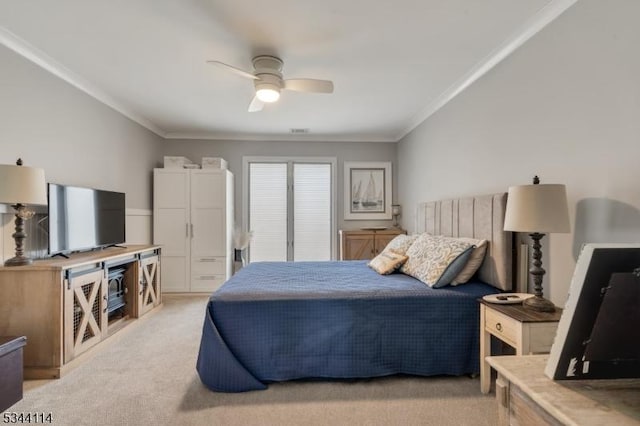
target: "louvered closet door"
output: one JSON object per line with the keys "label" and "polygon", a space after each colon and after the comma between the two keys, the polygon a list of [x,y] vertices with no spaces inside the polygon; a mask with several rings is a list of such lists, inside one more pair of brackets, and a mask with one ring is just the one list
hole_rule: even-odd
{"label": "louvered closet door", "polygon": [[293,163],[293,170],[293,252],[293,261],[322,261],[331,259],[331,164],[305,164]]}
{"label": "louvered closet door", "polygon": [[250,249],[250,261],[287,261],[288,237],[287,221],[288,216],[287,163],[251,163],[249,169],[249,228],[253,233]]}
{"label": "louvered closet door", "polygon": [[332,192],[332,163],[299,162],[293,161],[264,163],[256,161],[249,163],[249,228],[253,233],[250,249],[250,261],[319,261],[331,259],[332,245],[332,213],[334,196]]}

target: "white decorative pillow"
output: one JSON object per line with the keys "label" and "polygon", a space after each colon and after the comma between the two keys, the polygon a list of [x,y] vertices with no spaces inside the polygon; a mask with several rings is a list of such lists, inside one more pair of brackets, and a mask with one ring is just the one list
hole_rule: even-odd
{"label": "white decorative pillow", "polygon": [[452,287],[453,286],[468,282],[473,276],[483,263],[488,244],[487,240],[475,239],[471,238],[460,237],[456,239],[475,245],[474,248],[465,266],[451,282]]}
{"label": "white decorative pillow", "polygon": [[389,250],[385,250],[377,256],[368,263],[368,266],[377,272],[382,275],[390,274],[402,265],[406,261],[408,257],[405,255],[393,252]]}
{"label": "white decorative pillow", "polygon": [[392,251],[401,255],[405,255],[410,246],[412,245],[418,236],[419,235],[410,235],[400,234],[393,238],[385,247],[383,251]]}
{"label": "white decorative pillow", "polygon": [[446,286],[453,280],[464,267],[473,250],[473,244],[446,237],[423,234],[416,239],[407,252],[408,259],[401,268],[402,272],[415,278],[434,288]]}

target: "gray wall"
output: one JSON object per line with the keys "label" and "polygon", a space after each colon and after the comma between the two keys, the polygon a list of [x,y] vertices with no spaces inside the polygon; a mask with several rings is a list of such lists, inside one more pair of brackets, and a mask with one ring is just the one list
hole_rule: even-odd
{"label": "gray wall", "polygon": [[[0,44],[0,164],[14,164],[18,157],[22,158],[25,165],[44,168],[47,181],[124,192],[128,209],[150,210],[152,206],[152,169],[159,159],[158,145],[161,138],[31,62]],[[0,261],[13,255],[14,245],[11,235],[13,231],[13,213],[0,215]],[[143,213],[144,217],[128,217],[127,238],[129,242],[143,242],[150,238],[150,217]],[[46,239],[39,235],[34,219],[27,223],[28,240],[27,249],[35,249],[43,243],[46,250]],[[5,211],[12,212],[10,207],[0,205],[0,213]],[[144,223],[137,229],[129,229],[131,224]]]}
{"label": "gray wall", "polygon": [[547,270],[545,293],[558,305],[564,304],[578,253],[582,244],[588,242],[623,242],[640,241],[640,87],[640,29],[637,19],[640,14],[640,2],[633,0],[606,2],[595,0],[581,0],[517,51],[403,139],[398,146],[399,180],[399,200],[405,209],[404,226],[412,229],[414,208],[418,201],[503,191],[510,186],[530,183],[532,176],[538,173],[543,183],[562,183],[567,185],[572,229],[571,234],[556,234],[546,237],[544,266]]}
{"label": "gray wall", "polygon": [[152,168],[158,161],[158,143],[161,138],[115,111],[5,47],[0,44],[0,164],[14,164],[18,157],[22,157],[26,165],[43,168],[48,181],[125,192],[128,208],[151,209]]}
{"label": "gray wall", "polygon": [[[343,207],[343,191],[344,183],[343,179],[344,161],[392,161],[394,202],[397,192],[397,180],[396,143],[375,143],[353,142],[346,143],[330,142],[251,141],[214,141],[192,140],[166,140],[161,146],[162,155],[173,156],[184,156],[196,163],[200,163],[202,157],[221,157],[228,161],[228,168],[235,176],[235,216],[237,224],[241,224],[242,216],[242,157],[246,156],[331,157],[336,157],[338,161],[337,169],[337,213],[339,229],[351,229],[374,225],[381,225],[390,226],[392,221],[345,221]],[[163,164],[158,163],[159,168]]]}

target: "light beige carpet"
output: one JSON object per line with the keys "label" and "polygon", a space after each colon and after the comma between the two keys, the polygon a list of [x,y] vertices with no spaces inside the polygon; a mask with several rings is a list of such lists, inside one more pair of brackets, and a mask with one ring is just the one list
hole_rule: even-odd
{"label": "light beige carpet", "polygon": [[479,380],[466,377],[439,377],[435,378],[399,377],[351,381],[301,381],[271,384],[268,390],[236,394],[213,393],[201,384],[195,370],[195,365],[207,297],[165,297],[163,307],[149,317],[132,324],[109,339],[92,358],[59,380],[25,382],[25,398],[8,410],[16,412],[51,412],[55,425],[142,425],[147,424],[170,425],[396,425],[494,425],[497,421],[497,410],[494,397],[480,395]]}

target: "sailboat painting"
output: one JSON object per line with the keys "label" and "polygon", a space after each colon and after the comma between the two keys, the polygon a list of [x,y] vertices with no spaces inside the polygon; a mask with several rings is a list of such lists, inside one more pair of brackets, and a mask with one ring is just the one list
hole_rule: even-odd
{"label": "sailboat painting", "polygon": [[390,163],[345,163],[345,219],[386,219],[391,198],[390,171]]}

